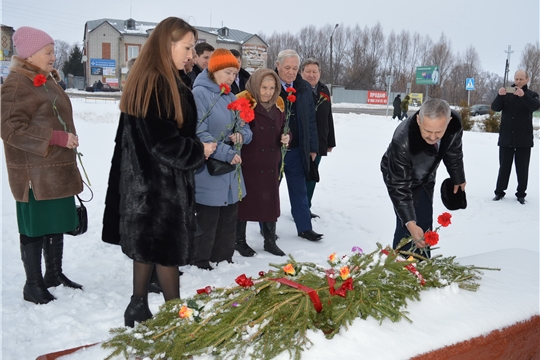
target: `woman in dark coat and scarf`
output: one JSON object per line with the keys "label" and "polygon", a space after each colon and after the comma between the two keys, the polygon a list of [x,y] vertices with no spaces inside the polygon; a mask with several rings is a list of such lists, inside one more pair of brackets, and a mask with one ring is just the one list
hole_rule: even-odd
{"label": "woman in dark coat and scarf", "polygon": [[283,130],[285,121],[284,104],[279,91],[281,83],[277,74],[269,69],[259,69],[253,73],[246,84],[246,90],[236,95],[240,98],[245,98],[256,103],[254,120],[249,123],[253,136],[251,143],[244,145],[242,150],[243,160],[242,166],[246,188],[248,194],[239,205],[235,249],[243,256],[250,257],[256,253],[246,242],[246,229],[247,221],[256,221],[261,223],[264,240],[264,250],[278,256],[285,256],[284,252],[276,245],[276,223],[280,213],[279,182],[279,166],[281,159],[281,145],[289,143],[289,135],[284,135]]}
{"label": "woman in dark coat and scarf", "polygon": [[181,19],[171,16],[158,24],[147,41],[130,72],[120,103],[121,116],[117,132],[106,200],[102,239],[106,242],[120,245],[124,253],[133,260],[133,295],[124,315],[126,327],[148,319],[152,316],[147,303],[149,280],[154,266],[166,301],[179,297],[179,266],[189,264],[195,229],[195,199],[194,172],[215,149],[216,144],[204,144],[196,137],[195,130],[197,121],[195,104],[190,90],[182,82],[180,74],[195,45],[197,30]]}

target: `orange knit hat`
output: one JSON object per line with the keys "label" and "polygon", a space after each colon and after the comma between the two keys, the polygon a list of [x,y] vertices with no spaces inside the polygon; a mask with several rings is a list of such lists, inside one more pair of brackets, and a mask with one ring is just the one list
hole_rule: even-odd
{"label": "orange knit hat", "polygon": [[219,48],[214,51],[209,60],[208,67],[208,71],[211,73],[230,67],[234,67],[238,69],[240,68],[239,62],[235,56],[227,49]]}

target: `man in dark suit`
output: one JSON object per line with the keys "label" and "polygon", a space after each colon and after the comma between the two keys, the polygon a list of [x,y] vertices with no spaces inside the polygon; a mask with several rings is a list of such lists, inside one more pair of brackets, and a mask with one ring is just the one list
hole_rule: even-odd
{"label": "man in dark suit", "polygon": [[[312,228],[306,185],[306,181],[309,177],[310,156],[313,161],[318,153],[318,141],[315,114],[315,106],[310,85],[299,76],[300,58],[296,51],[288,49],[281,51],[278,55],[276,63],[276,71],[281,81],[281,96],[290,111],[286,110],[289,117],[289,124],[291,135],[291,141],[285,157],[284,173],[286,178],[292,213],[299,236],[311,241],[319,241],[324,235],[315,232]],[[289,94],[286,89],[292,88],[296,91],[293,95],[297,98],[294,102],[287,100]]]}
{"label": "man in dark suit", "polygon": [[[313,164],[318,170],[322,156],[327,156],[333,149],[336,145],[334,126],[330,93],[328,87],[320,81],[321,73],[319,61],[313,58],[308,58],[302,62],[301,69],[301,77],[310,84],[315,105],[317,130],[319,146],[318,152]],[[313,195],[317,181],[313,179],[309,179],[306,183],[308,194],[308,202],[311,209]],[[311,211],[311,218],[317,218],[320,216]]]}
{"label": "man in dark suit", "polygon": [[245,86],[247,82],[250,77],[250,73],[244,69],[242,67],[242,57],[239,51],[235,49],[230,49],[231,53],[238,59],[240,66],[237,76],[235,80],[231,85],[231,92],[236,95],[237,94],[245,90]]}
{"label": "man in dark suit", "polygon": [[539,95],[526,87],[529,81],[528,74],[523,69],[515,72],[514,83],[508,92],[505,87],[501,87],[491,106],[493,111],[502,111],[498,142],[499,148],[499,160],[500,166],[496,185],[494,201],[499,201],[504,197],[508,184],[513,161],[515,164],[518,186],[515,194],[519,203],[525,204],[526,191],[528,183],[528,175],[531,149],[533,145],[533,126],[532,121],[533,113],[540,108]]}

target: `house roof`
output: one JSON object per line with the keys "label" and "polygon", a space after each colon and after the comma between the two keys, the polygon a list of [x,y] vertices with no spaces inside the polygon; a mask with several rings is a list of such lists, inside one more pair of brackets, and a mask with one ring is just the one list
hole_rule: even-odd
{"label": "house roof", "polygon": [[107,22],[113,27],[121,34],[144,35],[146,36],[149,33],[146,31],[156,27],[158,23],[151,22],[135,21],[135,29],[131,30],[126,28],[126,20],[115,19],[103,18],[104,19],[91,20],[86,22],[87,31],[91,32],[105,22]]}
{"label": "house roof", "polygon": [[[105,22],[107,22],[121,34],[143,35],[147,36],[148,32],[147,31],[156,27],[158,23],[139,21],[135,21],[135,29],[129,31],[126,27],[126,20],[103,18],[104,19],[91,20],[86,22],[86,31],[91,32]],[[216,35],[218,42],[225,42],[243,44],[256,35],[239,30],[226,28],[218,28],[195,26],[196,30]],[[228,35],[224,32],[220,29],[228,29]]]}
{"label": "house roof", "polygon": [[[221,28],[215,28],[209,27],[195,26],[199,32],[201,31],[216,35],[218,36],[217,42],[229,42],[234,43],[243,44],[254,36],[258,35],[251,34],[240,30],[225,28],[227,27]],[[220,29],[228,29],[228,35],[224,34]]]}

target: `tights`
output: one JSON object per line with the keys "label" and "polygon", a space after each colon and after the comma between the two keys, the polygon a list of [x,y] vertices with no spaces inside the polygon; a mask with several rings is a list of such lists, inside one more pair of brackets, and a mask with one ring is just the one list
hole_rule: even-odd
{"label": "tights", "polygon": [[148,294],[148,288],[153,268],[155,268],[165,301],[173,299],[180,298],[179,270],[177,266],[171,266],[173,267],[166,266],[142,263],[143,262],[133,261],[133,296],[138,297],[147,298]]}

